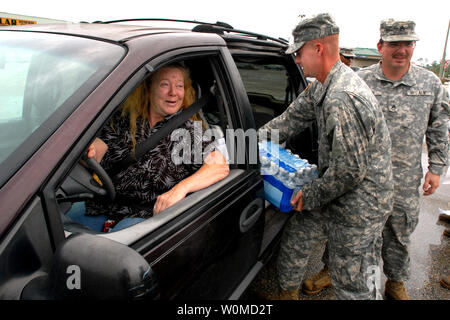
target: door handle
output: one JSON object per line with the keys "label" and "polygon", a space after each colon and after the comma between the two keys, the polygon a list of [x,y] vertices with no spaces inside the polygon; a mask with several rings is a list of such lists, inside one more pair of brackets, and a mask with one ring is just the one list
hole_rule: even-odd
{"label": "door handle", "polygon": [[244,233],[251,229],[255,224],[258,220],[261,214],[264,210],[264,200],[261,198],[256,198],[243,210],[240,216],[239,226],[241,233]]}

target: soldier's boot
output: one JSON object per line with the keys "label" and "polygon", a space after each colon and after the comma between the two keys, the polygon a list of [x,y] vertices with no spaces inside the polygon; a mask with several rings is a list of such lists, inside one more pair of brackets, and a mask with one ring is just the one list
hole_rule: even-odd
{"label": "soldier's boot", "polygon": [[444,236],[450,237],[450,229],[445,229],[443,233]]}
{"label": "soldier's boot", "polygon": [[440,283],[444,288],[449,289],[450,289],[450,276],[448,275],[441,277]]}
{"label": "soldier's boot", "polygon": [[291,290],[285,290],[279,288],[269,291],[265,290],[261,290],[256,292],[259,298],[265,300],[299,300],[299,289]]}
{"label": "soldier's boot", "polygon": [[450,215],[445,213],[441,213],[440,215],[439,213],[438,219],[445,222],[450,222]]}
{"label": "soldier's boot", "polygon": [[303,292],[309,295],[312,295],[317,294],[323,290],[324,289],[331,286],[331,279],[329,271],[329,269],[326,265],[320,272],[309,278],[304,281],[302,286]]}
{"label": "soldier's boot", "polygon": [[390,280],[389,279],[386,281],[385,288],[385,294],[388,299],[401,300],[411,300],[411,299],[408,295],[404,286],[403,282],[399,282]]}

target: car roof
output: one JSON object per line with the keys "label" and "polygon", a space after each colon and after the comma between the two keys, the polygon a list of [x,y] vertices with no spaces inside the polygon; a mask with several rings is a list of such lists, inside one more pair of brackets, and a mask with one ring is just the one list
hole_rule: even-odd
{"label": "car roof", "polygon": [[0,30],[10,30],[36,32],[45,32],[63,34],[95,38],[116,42],[124,42],[131,38],[152,34],[171,33],[177,33],[190,32],[190,30],[186,30],[173,28],[162,28],[143,26],[113,24],[91,23],[65,23],[63,24],[40,24],[3,27]]}
{"label": "car roof", "polygon": [[[249,50],[256,45],[258,48],[265,47],[274,50],[282,50],[286,48],[288,44],[287,40],[279,38],[278,39],[252,32],[235,29],[228,24],[222,22],[210,23],[195,21],[167,19],[130,19],[126,20],[118,20],[106,22],[80,23],[39,24],[3,27],[0,30],[10,30],[36,32],[43,32],[63,34],[93,38],[122,43],[134,38],[155,34],[186,33],[196,32],[214,34],[218,35],[228,43],[234,46],[249,46]],[[164,22],[183,23],[183,27],[169,27],[162,25],[158,25],[162,21]],[[131,24],[120,24],[122,23],[133,23]],[[142,25],[147,23],[152,25]],[[190,28],[193,24],[194,28]]]}

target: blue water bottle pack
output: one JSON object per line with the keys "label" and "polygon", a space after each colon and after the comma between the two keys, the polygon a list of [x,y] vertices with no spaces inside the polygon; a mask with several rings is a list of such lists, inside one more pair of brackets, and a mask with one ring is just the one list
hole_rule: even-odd
{"label": "blue water bottle pack", "polygon": [[284,212],[290,212],[293,208],[290,204],[290,199],[301,190],[302,186],[317,178],[318,174],[317,166],[313,164],[309,164],[307,160],[303,159],[278,145],[269,141],[262,141],[258,143],[259,149],[259,156],[261,164],[261,172],[264,182],[264,191],[266,200]]}

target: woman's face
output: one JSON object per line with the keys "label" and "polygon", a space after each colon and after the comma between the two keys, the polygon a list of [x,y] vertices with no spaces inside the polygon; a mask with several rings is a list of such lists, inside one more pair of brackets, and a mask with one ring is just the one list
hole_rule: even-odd
{"label": "woman's face", "polygon": [[156,117],[159,122],[167,116],[171,115],[179,111],[182,106],[185,91],[184,86],[184,80],[183,73],[178,68],[163,68],[156,75],[151,87],[151,108],[150,112]]}

